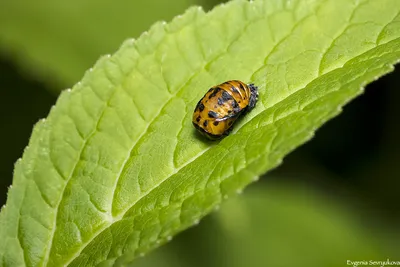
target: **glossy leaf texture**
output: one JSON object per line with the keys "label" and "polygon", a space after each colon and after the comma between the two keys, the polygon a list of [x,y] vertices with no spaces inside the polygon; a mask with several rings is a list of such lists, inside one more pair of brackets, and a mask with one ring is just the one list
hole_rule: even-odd
{"label": "glossy leaf texture", "polygon": [[[343,105],[361,93],[366,84],[391,71],[400,57],[399,0],[374,1],[320,0],[308,1],[258,0],[253,2],[233,1],[205,13],[199,8],[192,8],[168,24],[157,23],[137,40],[127,40],[113,56],[101,58],[74,88],[63,92],[46,120],[40,121],[34,128],[30,142],[21,160],[16,163],[13,185],[9,192],[6,207],[1,211],[0,248],[1,263],[5,266],[25,265],[30,266],[120,266],[164,243],[177,233],[196,223],[227,197],[241,190],[263,173],[277,166],[286,154],[311,138],[318,127],[339,113]],[[206,141],[197,135],[191,123],[192,112],[198,100],[211,86],[231,79],[237,79],[258,84],[260,96],[257,107],[244,117],[229,136],[218,142]]]}

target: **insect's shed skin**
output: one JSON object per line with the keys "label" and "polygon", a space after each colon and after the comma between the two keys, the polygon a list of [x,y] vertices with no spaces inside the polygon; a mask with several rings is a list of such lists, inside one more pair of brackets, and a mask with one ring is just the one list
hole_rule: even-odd
{"label": "insect's shed skin", "polygon": [[230,133],[235,122],[240,116],[254,108],[258,99],[258,88],[253,84],[246,84],[238,80],[230,80],[210,88],[200,101],[198,102],[194,111],[192,120],[193,124],[197,130],[211,140],[216,140]]}

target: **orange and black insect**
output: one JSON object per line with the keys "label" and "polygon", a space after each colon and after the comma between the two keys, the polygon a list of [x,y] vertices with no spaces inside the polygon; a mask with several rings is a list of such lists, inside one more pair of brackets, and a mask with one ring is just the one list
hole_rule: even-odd
{"label": "orange and black insect", "polygon": [[239,116],[249,111],[255,107],[258,97],[258,88],[252,84],[246,84],[238,80],[231,80],[216,86],[212,87],[197,104],[193,114],[193,125],[204,135],[213,140],[218,139],[225,135],[228,135],[232,129],[233,125]]}

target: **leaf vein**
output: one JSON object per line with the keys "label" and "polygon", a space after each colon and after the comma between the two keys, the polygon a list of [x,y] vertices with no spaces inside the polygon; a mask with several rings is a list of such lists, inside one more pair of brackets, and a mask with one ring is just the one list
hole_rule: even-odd
{"label": "leaf vein", "polygon": [[[325,60],[328,53],[333,47],[336,41],[340,39],[339,38],[345,34],[348,29],[352,26],[357,25],[357,24],[352,24],[351,22],[353,19],[355,14],[359,7],[368,3],[369,1],[367,0],[365,1],[361,1],[357,2],[354,8],[350,14],[349,18],[347,20],[346,24],[343,28],[339,33],[338,35],[333,38],[329,46],[323,51],[319,65],[318,70],[318,74],[319,76],[324,73],[321,72],[323,72],[322,65]],[[360,23],[358,24],[363,24],[364,23]]]}
{"label": "leaf vein", "polygon": [[[57,226],[57,219],[60,205],[64,196],[65,192],[65,190],[69,184],[74,173],[77,167],[83,151],[85,148],[88,142],[94,135],[97,131],[102,118],[112,98],[116,92],[117,90],[115,89],[105,104],[102,110],[98,120],[94,128],[88,137],[83,143],[80,149],[76,162],[73,167],[71,172],[67,179],[65,180],[65,184],[63,188],[59,199],[56,205],[56,211],[54,217],[54,221],[51,233],[49,239],[50,243],[49,244],[48,249],[45,254],[44,260],[43,262],[45,266],[48,265],[49,257],[51,252],[52,246],[53,241]],[[92,91],[94,91],[93,88]]]}
{"label": "leaf vein", "polygon": [[388,22],[382,29],[379,33],[376,40],[376,45],[379,45],[380,42],[383,37],[384,31],[392,22],[394,22],[395,19],[400,15],[400,11],[396,13],[396,14],[391,21]]}

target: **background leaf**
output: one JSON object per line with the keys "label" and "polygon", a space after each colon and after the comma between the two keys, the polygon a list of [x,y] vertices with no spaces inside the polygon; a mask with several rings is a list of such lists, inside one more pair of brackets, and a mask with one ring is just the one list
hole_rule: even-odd
{"label": "background leaf", "polygon": [[[206,15],[201,10],[193,9],[167,26],[157,24],[136,42],[127,41],[113,57],[101,59],[96,65],[73,90],[63,93],[46,121],[37,125],[23,159],[16,165],[14,181],[6,208],[1,212],[2,227],[0,234],[6,241],[0,247],[4,264],[16,264],[24,262],[29,265],[43,264],[56,265],[68,263],[90,265],[124,263],[169,239],[171,235],[191,225],[208,212],[225,196],[243,187],[263,172],[277,165],[285,154],[309,138],[316,128],[338,112],[339,107],[361,92],[360,86],[392,69],[391,65],[399,59],[398,32],[395,27],[399,6],[395,0],[385,7],[372,0],[348,6],[348,1],[304,2],[259,1],[252,3],[237,1],[218,8]],[[216,145],[204,142],[194,135],[190,120],[192,108],[206,88],[233,77],[259,84],[261,97],[256,110],[252,112],[235,128],[236,132]],[[379,18],[373,16],[379,10]]]}
{"label": "background leaf", "polygon": [[92,1],[80,1],[74,0],[63,2],[56,2],[48,0],[30,1],[0,1],[0,51],[9,58],[15,58],[24,69],[32,75],[47,82],[50,89],[58,93],[62,88],[70,87],[82,77],[82,73],[90,67],[98,59],[99,55],[107,54],[116,50],[123,39],[137,36],[157,20],[169,20],[177,14],[181,13],[187,8],[195,3],[208,5],[206,1],[179,0],[169,1],[156,0],[142,1],[129,1],[125,0],[109,1],[104,0]]}

